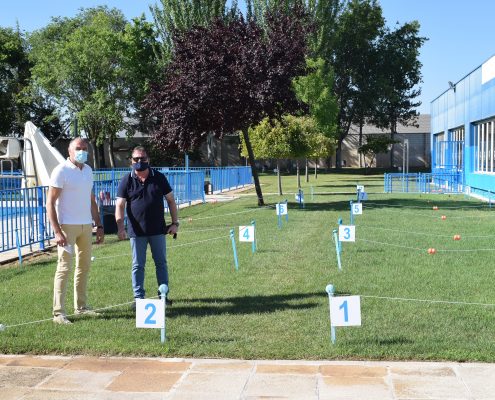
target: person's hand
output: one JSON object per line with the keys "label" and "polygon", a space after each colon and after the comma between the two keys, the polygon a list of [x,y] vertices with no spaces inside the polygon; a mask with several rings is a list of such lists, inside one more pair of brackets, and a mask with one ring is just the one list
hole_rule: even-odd
{"label": "person's hand", "polygon": [[118,239],[121,240],[125,240],[127,237],[125,229],[119,229],[118,232]]}
{"label": "person's hand", "polygon": [[172,224],[168,226],[167,234],[174,235],[176,235],[178,231],[178,226],[174,224]]}
{"label": "person's hand", "polygon": [[103,227],[99,226],[96,231],[96,243],[99,244],[103,243],[104,241],[104,231]]}
{"label": "person's hand", "polygon": [[60,246],[63,247],[67,245],[67,240],[63,232],[61,231],[57,233],[55,233],[55,241],[59,247]]}

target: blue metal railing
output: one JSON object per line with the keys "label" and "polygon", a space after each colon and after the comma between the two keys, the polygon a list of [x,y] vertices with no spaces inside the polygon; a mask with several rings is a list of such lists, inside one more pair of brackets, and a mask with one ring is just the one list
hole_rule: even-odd
{"label": "blue metal railing", "polygon": [[463,178],[462,172],[453,172],[417,173],[388,173],[384,175],[384,191],[388,193],[463,193],[464,189]]}
{"label": "blue metal railing", "polygon": [[223,168],[210,168],[210,181],[212,188],[213,192],[221,192],[225,190],[230,190],[239,188],[252,183],[251,167],[225,167]]}
{"label": "blue metal railing", "polygon": [[39,243],[41,251],[45,248],[45,241],[54,238],[54,234],[48,222],[46,211],[46,201],[47,187],[35,187],[33,188],[4,190],[0,191],[0,199],[1,203],[0,214],[1,224],[0,247],[0,252],[7,251],[22,247]]}
{"label": "blue metal railing", "polygon": [[3,171],[2,175],[0,178],[0,190],[19,189],[21,188],[22,184],[22,171]]}

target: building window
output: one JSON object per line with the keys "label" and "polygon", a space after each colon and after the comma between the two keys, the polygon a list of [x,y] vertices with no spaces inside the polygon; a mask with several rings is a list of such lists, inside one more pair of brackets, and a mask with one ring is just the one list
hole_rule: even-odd
{"label": "building window", "polygon": [[434,139],[435,161],[435,166],[438,168],[444,168],[445,166],[445,152],[444,148],[445,146],[445,135],[442,131],[442,133],[438,133],[434,135]]}
{"label": "building window", "polygon": [[495,159],[494,146],[495,136],[494,138],[495,119],[474,125],[475,153],[475,172],[484,173],[491,173],[495,172],[495,168],[494,163]]}
{"label": "building window", "polygon": [[452,158],[453,169],[459,171],[463,171],[463,158],[465,135],[465,131],[464,127],[460,127],[455,129],[450,132],[451,148],[450,150]]}

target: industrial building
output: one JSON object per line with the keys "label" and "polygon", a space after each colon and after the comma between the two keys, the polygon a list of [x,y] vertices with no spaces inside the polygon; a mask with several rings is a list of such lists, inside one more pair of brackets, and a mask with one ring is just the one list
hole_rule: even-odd
{"label": "industrial building", "polygon": [[432,173],[437,174],[443,173],[455,176],[465,192],[479,197],[492,199],[495,192],[495,67],[495,55],[456,82],[448,82],[449,88],[431,102],[431,113]]}

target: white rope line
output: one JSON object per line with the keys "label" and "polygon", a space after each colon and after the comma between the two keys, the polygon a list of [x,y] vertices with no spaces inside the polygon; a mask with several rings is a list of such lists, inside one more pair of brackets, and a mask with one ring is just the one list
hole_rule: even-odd
{"label": "white rope line", "polygon": [[205,232],[210,231],[230,229],[230,227],[226,225],[221,227],[203,229],[195,230],[182,230],[181,229],[180,234],[189,233]]}
{"label": "white rope line", "polygon": [[363,239],[358,239],[358,241],[362,241],[364,242],[376,244],[380,244],[394,247],[403,248],[407,249],[424,251],[424,248],[410,247],[408,246],[398,245],[382,242],[375,241]]}
{"label": "white rope line", "polygon": [[[390,207],[414,209],[432,209],[432,208],[435,204],[430,205],[432,206],[408,206],[393,204],[366,202],[366,204],[371,205],[375,205],[381,207]],[[478,204],[480,205],[474,205],[470,206],[464,205],[459,207],[451,206],[442,206],[438,208],[440,209],[461,210],[465,208],[491,208],[487,205],[483,204]]]}
{"label": "white rope line", "polygon": [[407,298],[391,297],[381,296],[365,295],[361,295],[361,297],[366,298],[372,298],[389,300],[406,301],[416,302],[435,303],[443,304],[464,305],[468,305],[485,306],[494,307],[495,304],[487,303],[467,302],[455,301],[435,300],[419,299]]}
{"label": "white rope line", "polygon": [[267,208],[272,208],[275,206],[264,206],[256,209],[246,210],[238,212],[222,214],[221,215],[209,216],[196,218],[193,216],[183,217],[186,218],[192,218],[194,222],[194,220],[201,220],[215,218],[219,218],[223,216],[237,215],[240,214],[252,212],[261,210]]}
{"label": "white rope line", "polygon": [[222,239],[231,237],[229,236],[219,236],[219,237],[202,240],[178,245],[170,246],[170,248],[182,247],[195,244],[207,242]]}
{"label": "white rope line", "polygon": [[[369,243],[380,244],[387,246],[389,246],[408,249],[413,250],[423,251],[426,249],[424,248],[411,247],[407,246],[399,245],[388,243],[369,240],[363,239],[357,239],[360,241]],[[436,252],[468,252],[489,251],[495,251],[495,248],[481,248],[479,249],[435,249]]]}
{"label": "white rope line", "polygon": [[[360,224],[359,228],[382,230],[396,232],[404,233],[405,234],[422,235],[426,236],[443,237],[451,237],[454,235],[448,235],[429,233],[421,232],[407,231],[396,229],[385,228],[381,227],[369,226],[361,226]],[[494,238],[495,236],[495,235],[471,235],[467,236],[463,235],[463,239],[472,238]]]}
{"label": "white rope line", "polygon": [[[187,246],[207,242],[224,238],[228,238],[231,236],[221,236],[217,237],[193,242],[190,242],[178,245],[170,246],[167,247],[168,249]],[[121,257],[127,257],[133,254],[129,253],[124,253],[126,254],[121,254],[112,256],[108,256],[100,257],[95,256],[95,260],[108,259],[116,258]]]}
{"label": "white rope line", "polygon": [[[53,316],[52,318],[45,319],[26,322],[17,324],[9,325],[5,325],[5,328],[10,328],[22,326],[39,323],[53,320]],[[131,302],[119,303],[121,304],[112,305],[95,309],[91,310],[97,312],[102,311],[108,310],[110,309],[132,304],[135,301],[129,301]],[[68,317],[83,317],[86,315],[84,314],[78,314],[74,313],[74,314],[65,315]]]}
{"label": "white rope line", "polygon": [[[388,212],[395,212],[403,214],[407,214],[411,215],[424,217],[437,219],[440,218],[437,214],[435,215],[422,213],[418,213],[401,209],[387,209],[386,207],[382,209]],[[450,219],[454,219],[477,218],[488,218],[495,217],[495,213],[489,213],[491,214],[475,215],[453,216],[447,217]],[[367,208],[371,210],[372,209],[378,209],[381,207],[366,207],[365,205],[365,209]],[[441,211],[436,209],[435,213],[438,213]]]}

